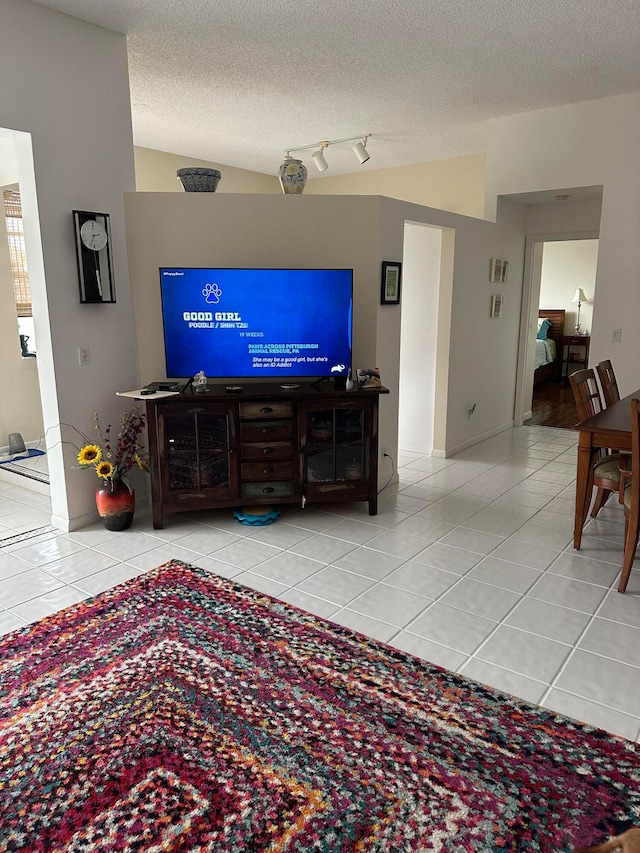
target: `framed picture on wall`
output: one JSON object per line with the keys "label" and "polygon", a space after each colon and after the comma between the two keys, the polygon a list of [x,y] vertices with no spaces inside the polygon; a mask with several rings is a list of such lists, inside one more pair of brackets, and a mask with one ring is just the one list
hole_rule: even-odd
{"label": "framed picture on wall", "polygon": [[398,262],[388,262],[382,261],[382,268],[381,295],[381,304],[400,304],[401,272],[402,265]]}
{"label": "framed picture on wall", "polygon": [[491,258],[490,263],[489,282],[504,283],[507,281],[508,261],[503,259]]}
{"label": "framed picture on wall", "polygon": [[490,313],[490,317],[495,318],[502,317],[503,311],[504,296],[501,294],[494,294],[491,296]]}

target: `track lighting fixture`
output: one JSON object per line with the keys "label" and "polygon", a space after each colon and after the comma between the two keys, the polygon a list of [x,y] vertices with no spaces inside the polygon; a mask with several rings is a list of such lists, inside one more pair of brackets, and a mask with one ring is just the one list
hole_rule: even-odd
{"label": "track lighting fixture", "polygon": [[314,148],[318,149],[312,155],[312,159],[320,172],[324,172],[328,169],[329,165],[325,157],[325,150],[331,145],[350,142],[357,141],[352,149],[360,164],[366,163],[370,157],[366,147],[367,141],[371,134],[331,140],[327,140],[311,144],[289,148],[286,152],[285,163],[287,159],[291,160],[289,152],[307,150]]}

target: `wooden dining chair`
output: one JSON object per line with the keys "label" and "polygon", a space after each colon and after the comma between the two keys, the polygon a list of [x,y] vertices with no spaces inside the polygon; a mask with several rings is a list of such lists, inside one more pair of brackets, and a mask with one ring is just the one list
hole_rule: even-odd
{"label": "wooden dining chair", "polygon": [[631,474],[627,471],[622,472],[620,491],[620,501],[623,505],[625,517],[625,538],[623,562],[618,590],[621,594],[625,592],[636,553],[640,527],[640,400],[632,399],[631,406],[632,440],[631,463]]}
{"label": "wooden dining chair", "polygon": [[607,407],[620,400],[620,395],[616,379],[611,360],[605,360],[600,362],[596,365],[596,369],[601,387],[605,405]]}
{"label": "wooden dining chair", "polygon": [[[593,484],[598,488],[590,513],[591,517],[595,517],[613,492],[620,492],[620,466],[621,454],[613,453],[605,448],[599,448],[594,454],[592,461]],[[582,421],[600,412],[604,409],[594,369],[588,368],[570,374],[569,379],[575,399],[579,421]]]}

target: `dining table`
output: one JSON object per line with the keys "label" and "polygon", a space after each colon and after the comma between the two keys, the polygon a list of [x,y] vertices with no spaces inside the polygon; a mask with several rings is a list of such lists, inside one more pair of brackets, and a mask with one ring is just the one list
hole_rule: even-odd
{"label": "dining table", "polygon": [[576,424],[574,428],[580,432],[578,444],[574,534],[574,549],[580,549],[583,526],[586,520],[593,492],[593,464],[596,454],[603,448],[608,448],[614,451],[631,451],[631,426],[632,422],[630,402],[634,399],[640,399],[640,388],[594,415]]}

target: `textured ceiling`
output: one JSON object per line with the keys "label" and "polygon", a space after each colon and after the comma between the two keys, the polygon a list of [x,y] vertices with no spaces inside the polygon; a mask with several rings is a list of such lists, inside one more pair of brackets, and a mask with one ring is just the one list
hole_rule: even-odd
{"label": "textured ceiling", "polygon": [[[484,151],[487,118],[640,90],[640,3],[636,0],[314,0],[50,0],[39,0],[39,4],[127,35],[135,144],[267,173],[275,173],[286,148],[371,132],[369,163],[360,167],[348,144],[329,148],[329,175],[394,166]],[[311,164],[309,177],[320,177]]]}

